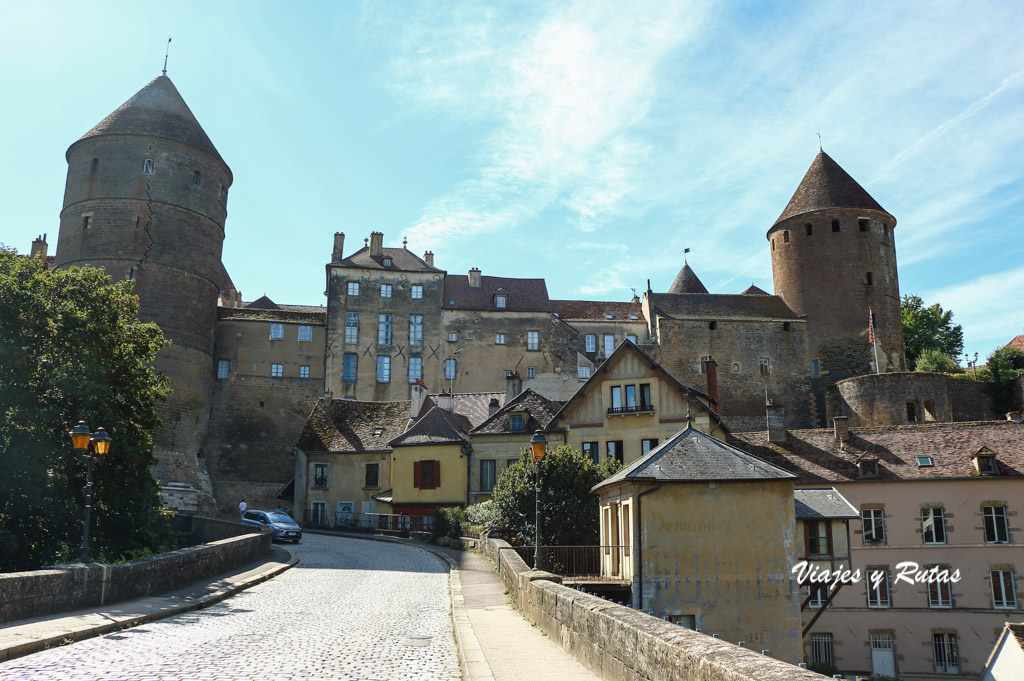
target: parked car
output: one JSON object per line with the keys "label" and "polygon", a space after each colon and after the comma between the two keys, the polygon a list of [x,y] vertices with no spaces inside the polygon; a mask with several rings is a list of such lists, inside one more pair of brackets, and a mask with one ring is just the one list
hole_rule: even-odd
{"label": "parked car", "polygon": [[274,540],[289,541],[297,543],[301,540],[302,534],[301,527],[289,516],[283,512],[275,511],[248,510],[242,515],[241,523],[272,530]]}

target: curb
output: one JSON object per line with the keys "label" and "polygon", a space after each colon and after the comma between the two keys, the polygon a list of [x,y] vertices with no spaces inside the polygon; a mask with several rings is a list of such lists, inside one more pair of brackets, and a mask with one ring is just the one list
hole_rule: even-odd
{"label": "curb", "polygon": [[272,578],[291,568],[299,562],[294,553],[288,549],[280,547],[290,555],[287,563],[275,565],[246,580],[218,590],[191,602],[160,609],[154,612],[100,625],[93,626],[14,644],[0,649],[0,663],[47,649],[95,637],[191,611],[202,609]]}

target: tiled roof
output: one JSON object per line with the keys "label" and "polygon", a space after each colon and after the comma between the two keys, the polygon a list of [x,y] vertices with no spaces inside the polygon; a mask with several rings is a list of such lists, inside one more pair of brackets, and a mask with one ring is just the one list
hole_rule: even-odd
{"label": "tiled roof", "polygon": [[468,434],[472,427],[469,421],[465,416],[447,411],[435,406],[413,424],[408,430],[394,438],[389,443],[390,447],[447,444],[456,444],[469,442]]}
{"label": "tiled roof", "polygon": [[507,296],[505,311],[531,311],[552,312],[553,308],[547,292],[545,280],[485,276],[481,276],[481,287],[469,287],[469,275],[447,275],[445,279],[443,309],[482,310],[498,310],[494,303],[494,294],[503,293]]}
{"label": "tiled roof", "polygon": [[814,211],[832,208],[859,208],[886,212],[856,181],[822,150],[815,158],[797,189],[775,224],[794,216]]}
{"label": "tiled roof", "polygon": [[[338,262],[332,264],[340,266],[367,269],[425,272],[433,272],[440,273],[444,270],[429,265],[423,260],[405,248],[382,248],[382,256],[371,256],[369,248],[365,247]],[[391,266],[386,267],[382,264],[385,257],[389,257],[393,260]]]}
{"label": "tiled roof", "polygon": [[1007,627],[1016,639],[1019,645],[1024,649],[1024,623],[1006,623]]}
{"label": "tiled roof", "polygon": [[626,481],[680,482],[742,480],[788,479],[796,477],[790,473],[689,426],[629,465],[595,486],[593,490]]}
{"label": "tiled roof", "polygon": [[309,452],[318,451],[343,452],[390,451],[389,441],[402,433],[410,416],[410,401],[377,402],[346,400],[334,400],[327,408],[318,402],[311,412],[296,445],[299,449]]}
{"label": "tiled roof", "polygon": [[[800,483],[845,482],[855,481],[944,479],[977,477],[971,458],[983,446],[995,453],[1000,476],[1024,476],[1024,424],[1010,421],[984,421],[850,429],[842,451],[831,429],[787,431],[787,441],[780,443],[770,443],[766,432],[734,433],[727,438],[730,443],[797,475]],[[859,478],[857,462],[862,455],[878,459],[878,477]],[[917,463],[917,456],[930,456],[934,465],[922,467]]]}
{"label": "tiled roof", "polygon": [[190,144],[214,156],[223,163],[221,156],[169,78],[162,75],[157,77],[86,133],[79,141],[101,135],[137,135],[162,137]]}
{"label": "tiled roof", "polygon": [[1024,352],[1024,334],[1017,336],[1008,343],[1005,347],[1011,347],[1015,348]]}
{"label": "tiled roof", "polygon": [[243,305],[246,308],[255,309],[276,310],[280,307],[265,295],[264,295],[256,300]]}
{"label": "tiled roof", "polygon": [[689,265],[684,263],[684,265],[669,288],[668,293],[708,294],[708,291]]}
{"label": "tiled roof", "polygon": [[771,295],[753,284],[752,284],[740,294],[742,295]]}
{"label": "tiled roof", "polygon": [[651,308],[658,312],[660,316],[676,319],[696,318],[713,320],[718,319],[776,319],[791,320],[799,318],[780,296],[768,295],[719,294],[667,294],[651,293],[648,296]]}
{"label": "tiled roof", "polygon": [[[477,393],[454,393],[453,411],[467,418],[472,427],[476,427],[485,421],[490,415],[490,403],[492,399],[496,399],[499,407],[504,404],[506,396],[504,392],[481,392]],[[432,403],[436,405],[442,395],[435,394],[428,396]]]}
{"label": "tiled roof", "polygon": [[817,489],[798,489],[794,491],[796,518],[801,519],[810,519],[833,518],[839,519],[860,517],[858,511],[833,487]]}
{"label": "tiled roof", "polygon": [[[604,321],[633,322],[644,321],[641,303],[574,300],[550,300],[551,304],[558,317],[565,321]],[[612,320],[608,319],[607,314],[612,314]]]}
{"label": "tiled roof", "polygon": [[508,415],[513,412],[526,412],[527,418],[522,432],[531,433],[544,428],[561,406],[562,402],[548,399],[528,387],[485,421],[473,429],[472,434],[488,434],[513,432],[508,429]]}

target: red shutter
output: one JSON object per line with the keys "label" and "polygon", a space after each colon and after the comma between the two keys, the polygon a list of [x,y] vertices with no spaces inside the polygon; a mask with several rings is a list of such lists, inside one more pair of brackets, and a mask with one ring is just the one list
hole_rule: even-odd
{"label": "red shutter", "polygon": [[422,463],[418,461],[414,463],[414,487],[420,490],[422,483]]}
{"label": "red shutter", "polygon": [[440,474],[440,461],[433,461],[434,467],[434,487],[436,488],[440,487],[441,483]]}

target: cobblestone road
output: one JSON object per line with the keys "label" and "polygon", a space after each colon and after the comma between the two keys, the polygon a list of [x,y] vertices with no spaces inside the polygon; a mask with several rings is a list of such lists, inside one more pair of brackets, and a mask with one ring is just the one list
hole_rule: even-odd
{"label": "cobblestone road", "polygon": [[279,576],[209,608],[97,638],[31,655],[0,665],[0,680],[155,681],[298,680],[381,681],[458,679],[460,675],[451,624],[447,571],[437,558],[417,548],[375,541],[308,535],[295,548],[301,563]]}

